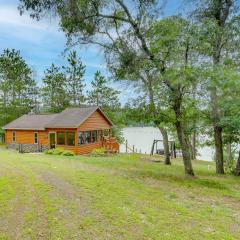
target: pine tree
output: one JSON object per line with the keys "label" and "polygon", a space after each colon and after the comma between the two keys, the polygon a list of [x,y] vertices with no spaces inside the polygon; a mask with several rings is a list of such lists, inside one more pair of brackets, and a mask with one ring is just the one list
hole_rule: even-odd
{"label": "pine tree", "polygon": [[79,106],[84,103],[85,99],[83,92],[85,86],[84,82],[85,66],[82,62],[80,58],[77,57],[77,55],[76,51],[72,51],[67,58],[69,66],[63,68],[66,70],[66,77],[67,75],[66,82],[66,86],[68,97],[70,101],[70,104],[74,106]]}
{"label": "pine tree", "polygon": [[33,72],[22,57],[21,58],[20,52],[13,49],[5,49],[0,57],[0,127],[20,116],[33,110],[37,109],[38,101],[35,100],[38,99],[38,88],[36,82],[33,78]]}
{"label": "pine tree", "polygon": [[44,85],[42,89],[42,93],[43,105],[46,111],[55,112],[59,112],[63,110],[68,106],[69,106],[69,100],[67,96],[66,87],[66,75],[62,72],[59,70],[61,69],[53,64],[52,63],[51,67],[46,70],[45,73],[43,80]]}
{"label": "pine tree", "polygon": [[107,86],[107,79],[102,75],[100,71],[96,71],[94,79],[91,83],[92,87],[92,90],[88,92],[88,96],[87,99],[89,104],[97,105],[105,110],[114,109],[120,107],[120,103],[118,97],[120,93],[120,92],[112,88]]}

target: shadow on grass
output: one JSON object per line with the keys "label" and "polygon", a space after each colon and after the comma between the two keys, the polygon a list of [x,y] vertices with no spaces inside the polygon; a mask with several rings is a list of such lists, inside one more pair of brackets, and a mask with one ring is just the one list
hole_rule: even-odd
{"label": "shadow on grass", "polygon": [[[214,179],[208,179],[197,177],[193,178],[189,178],[185,176],[180,174],[176,174],[176,168],[175,171],[171,173],[166,171],[166,172],[159,171],[155,170],[147,170],[130,169],[125,171],[127,172],[129,177],[134,178],[143,178],[141,179],[148,178],[152,178],[158,180],[162,180],[170,182],[175,183],[182,186],[191,188],[194,187],[204,187],[209,189],[228,190],[229,190],[228,186],[225,184],[218,181]],[[178,171],[181,173],[182,169],[179,167]]]}

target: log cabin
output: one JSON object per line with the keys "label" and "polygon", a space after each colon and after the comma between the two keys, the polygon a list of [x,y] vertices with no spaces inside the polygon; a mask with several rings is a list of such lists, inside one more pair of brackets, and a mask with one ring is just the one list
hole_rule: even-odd
{"label": "log cabin", "polygon": [[3,127],[5,131],[5,140],[7,147],[17,149],[21,148],[21,152],[41,152],[48,149],[60,147],[72,151],[76,154],[89,154],[95,149],[103,147],[110,152],[119,152],[119,145],[115,139],[111,135],[111,131],[113,124],[100,108],[96,106],[85,106],[87,107],[75,108],[66,108],[63,112],[55,114],[26,114]]}

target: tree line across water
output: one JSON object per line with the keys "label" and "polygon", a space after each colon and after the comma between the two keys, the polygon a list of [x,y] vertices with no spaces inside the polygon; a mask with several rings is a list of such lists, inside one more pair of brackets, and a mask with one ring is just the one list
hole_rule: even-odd
{"label": "tree line across water", "polygon": [[[42,1],[20,0],[19,7],[20,13],[28,12],[30,16],[38,20],[49,14],[58,17],[61,29],[66,35],[68,46],[84,46],[93,44],[99,46],[104,53],[108,69],[114,79],[118,81],[127,81],[134,84],[130,85],[140,96],[127,106],[131,113],[127,117],[147,123],[151,122],[161,131],[164,141],[165,163],[170,165],[168,139],[169,132],[176,137],[182,151],[185,174],[193,176],[192,160],[196,158],[196,148],[199,137],[208,135],[207,142],[215,146],[216,174],[223,174],[230,162],[235,165],[232,148],[239,145],[240,116],[239,112],[240,100],[239,52],[240,34],[240,28],[239,1],[229,0],[197,0],[187,1],[179,12],[170,16],[163,15],[165,1],[157,0],[116,0],[106,1],[102,0]],[[240,158],[234,171],[240,176]],[[223,156],[227,149],[228,157]]]}

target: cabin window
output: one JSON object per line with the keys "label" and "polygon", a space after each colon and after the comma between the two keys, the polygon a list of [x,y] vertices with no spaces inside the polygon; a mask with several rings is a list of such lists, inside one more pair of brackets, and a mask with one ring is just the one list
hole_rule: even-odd
{"label": "cabin window", "polygon": [[109,129],[104,129],[104,136],[109,136]]}
{"label": "cabin window", "polygon": [[60,145],[65,145],[65,132],[58,132],[57,135],[57,144]]}
{"label": "cabin window", "polygon": [[14,130],[12,133],[12,141],[15,142],[16,142],[16,132]]}
{"label": "cabin window", "polygon": [[36,131],[34,134],[34,144],[38,144],[38,133]]}
{"label": "cabin window", "polygon": [[76,145],[75,144],[75,133],[73,132],[67,132],[67,145],[72,146]]}
{"label": "cabin window", "polygon": [[101,141],[102,139],[102,130],[98,130],[97,139],[97,141]]}
{"label": "cabin window", "polygon": [[83,145],[85,143],[84,136],[84,132],[79,132],[78,135],[78,145]]}
{"label": "cabin window", "polygon": [[85,140],[86,144],[91,143],[91,133],[92,132],[88,131],[86,132],[86,136]]}
{"label": "cabin window", "polygon": [[97,131],[95,130],[93,131],[92,132],[92,143],[96,142],[97,138]]}

